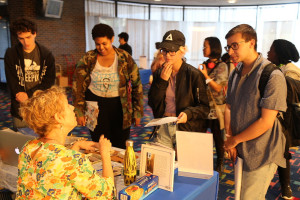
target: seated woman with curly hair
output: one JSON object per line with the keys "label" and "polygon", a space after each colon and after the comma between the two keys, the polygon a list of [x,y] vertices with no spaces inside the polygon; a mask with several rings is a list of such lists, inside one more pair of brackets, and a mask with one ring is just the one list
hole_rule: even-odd
{"label": "seated woman with curly hair", "polygon": [[[31,98],[21,104],[20,113],[23,118],[28,124],[40,137],[26,143],[19,157],[18,172],[18,183],[17,199],[80,199],[84,196],[89,199],[110,199],[114,198],[114,189],[113,174],[110,157],[110,153],[111,145],[110,141],[102,136],[98,143],[90,141],[77,141],[70,150],[64,146],[67,135],[77,124],[73,106],[68,104],[67,98],[63,89],[56,86],[44,91],[39,90],[35,92]],[[81,149],[86,150],[94,150],[98,147],[102,158],[103,170],[103,177],[99,177],[86,156],[78,151]]]}

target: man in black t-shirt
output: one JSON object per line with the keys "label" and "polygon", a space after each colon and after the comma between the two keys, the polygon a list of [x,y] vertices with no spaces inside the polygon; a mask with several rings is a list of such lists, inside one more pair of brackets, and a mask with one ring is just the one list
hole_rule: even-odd
{"label": "man in black t-shirt", "polygon": [[55,83],[55,62],[54,57],[50,51],[43,46],[36,42],[37,28],[35,23],[25,18],[21,18],[12,23],[11,31],[18,39],[18,44],[7,50],[5,56],[5,72],[8,86],[10,90],[11,100],[11,112],[13,119],[13,127],[16,132],[18,128],[26,127],[27,126],[19,114],[20,103],[31,97],[36,90],[44,90],[50,88]]}
{"label": "man in black t-shirt", "polygon": [[131,46],[127,43],[129,38],[129,35],[125,32],[123,32],[118,35],[119,39],[120,46],[119,47],[119,48],[124,50],[127,51],[132,57],[132,50]]}

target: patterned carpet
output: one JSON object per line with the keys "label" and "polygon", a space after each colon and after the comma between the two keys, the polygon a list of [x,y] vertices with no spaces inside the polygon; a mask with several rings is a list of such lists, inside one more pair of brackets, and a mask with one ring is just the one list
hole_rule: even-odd
{"label": "patterned carpet", "polygon": [[[143,127],[147,122],[153,118],[151,109],[148,105],[147,93],[149,89],[149,85],[144,85],[144,116],[141,121],[141,125],[132,128],[130,135],[131,139],[135,141],[135,151],[140,151],[141,144],[149,142],[149,137],[152,131],[152,128],[145,128]],[[226,160],[224,164],[224,173],[220,177],[220,181],[218,199],[221,200],[234,200],[234,175],[232,165],[230,161]],[[300,200],[300,148],[291,148],[290,150],[294,157],[291,160],[291,187],[293,191],[294,196],[294,200]],[[8,92],[0,88],[0,129],[7,128],[12,128],[11,116],[9,111],[10,107],[10,100],[8,96]],[[280,186],[278,178],[278,174],[275,175],[270,185],[266,198],[268,200],[280,200]],[[84,127],[77,127],[72,130],[70,134],[90,138],[88,129]],[[70,89],[67,90],[68,95],[68,99],[71,103],[72,99],[70,92]],[[3,200],[1,195],[5,193],[5,190],[0,191],[0,200]],[[216,158],[215,151],[214,153],[214,159]]]}

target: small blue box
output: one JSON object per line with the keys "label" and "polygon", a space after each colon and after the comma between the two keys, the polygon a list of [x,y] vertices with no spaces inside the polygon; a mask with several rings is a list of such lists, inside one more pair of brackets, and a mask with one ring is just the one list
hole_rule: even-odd
{"label": "small blue box", "polygon": [[138,179],[136,181],[119,192],[119,200],[142,200],[158,188],[158,176],[150,174],[146,174]]}

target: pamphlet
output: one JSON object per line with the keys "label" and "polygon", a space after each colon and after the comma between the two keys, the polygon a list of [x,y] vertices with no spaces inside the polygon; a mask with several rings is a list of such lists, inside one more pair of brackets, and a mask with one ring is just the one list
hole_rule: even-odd
{"label": "pamphlet", "polygon": [[95,101],[86,101],[87,106],[86,115],[85,113],[86,117],[86,127],[88,128],[92,131],[94,131],[94,130],[97,125],[98,113],[99,115],[98,103]]}
{"label": "pamphlet", "polygon": [[150,173],[159,177],[159,185],[158,187],[165,190],[173,192],[174,178],[175,151],[173,149],[158,143],[148,143],[146,144],[142,144],[141,150],[140,171],[140,175],[142,176],[148,173]]}
{"label": "pamphlet", "polygon": [[207,179],[211,178],[213,175],[213,137],[211,133],[190,132],[182,131],[176,131],[177,156],[178,162],[178,175],[183,176],[196,178]]}
{"label": "pamphlet", "polygon": [[160,118],[152,119],[149,123],[145,125],[145,127],[156,126],[157,126],[173,122],[174,122],[175,124],[178,119],[177,117],[163,117],[165,118]]}
{"label": "pamphlet", "polygon": [[238,158],[237,156],[236,161],[234,165],[234,170],[235,186],[235,200],[240,200],[241,185],[242,177],[243,163],[243,159],[239,157]]}

